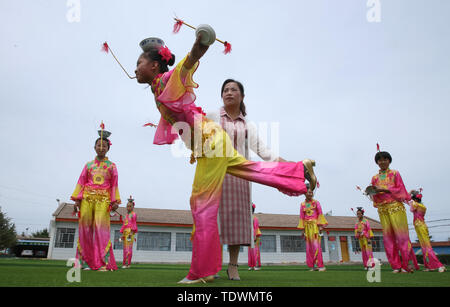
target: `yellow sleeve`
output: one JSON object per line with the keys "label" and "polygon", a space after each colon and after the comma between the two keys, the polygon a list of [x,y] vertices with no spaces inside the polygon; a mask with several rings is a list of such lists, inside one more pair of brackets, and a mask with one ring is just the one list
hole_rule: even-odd
{"label": "yellow sleeve", "polygon": [[328,223],[323,214],[321,214],[318,216],[318,220],[317,224],[323,226],[329,225],[328,224]]}
{"label": "yellow sleeve", "polygon": [[188,92],[193,93],[193,88],[197,88],[198,84],[195,83],[193,79],[193,75],[199,65],[198,61],[192,68],[188,69],[184,68],[184,63],[187,59],[187,55],[183,60],[178,63],[168,81],[163,91],[159,97],[158,95],[158,101],[164,104],[165,102],[171,104],[179,99]]}

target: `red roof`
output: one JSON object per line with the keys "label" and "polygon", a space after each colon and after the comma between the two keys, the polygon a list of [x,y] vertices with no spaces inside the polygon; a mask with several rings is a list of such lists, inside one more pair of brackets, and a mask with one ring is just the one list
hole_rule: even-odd
{"label": "red roof", "polygon": [[[137,221],[138,225],[166,226],[179,227],[192,227],[193,222],[191,210],[156,209],[150,208],[134,208],[137,215]],[[279,230],[297,229],[299,219],[299,215],[276,214],[256,213],[261,229],[281,229]],[[352,216],[326,216],[328,223],[327,230],[338,230],[353,231],[358,218]],[[72,215],[73,209],[73,204],[61,203],[57,210],[53,214],[57,221],[64,221],[77,222],[77,217]],[[366,217],[370,222],[372,230],[377,231],[382,231],[381,224],[376,220]],[[111,218],[111,223],[116,224],[120,223],[118,215]],[[119,207],[117,211],[122,215],[126,214],[126,207]]]}

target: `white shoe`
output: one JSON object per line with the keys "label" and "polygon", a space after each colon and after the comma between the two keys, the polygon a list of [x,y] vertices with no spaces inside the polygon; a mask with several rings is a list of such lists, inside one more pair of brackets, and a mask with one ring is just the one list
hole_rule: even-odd
{"label": "white shoe", "polygon": [[253,267],[249,267],[248,271],[249,270],[250,271],[255,269]]}
{"label": "white shoe", "polygon": [[400,272],[400,270],[398,269],[396,269],[392,271],[392,273],[396,273],[395,274]]}
{"label": "white shoe", "polygon": [[190,280],[186,277],[184,278],[178,282],[176,283],[181,284],[193,284],[202,282],[202,280],[201,279],[191,280]]}
{"label": "white shoe", "polygon": [[203,283],[212,282],[214,279],[214,275],[212,275],[202,278],[200,278],[195,280],[191,280],[186,277],[182,279],[182,280],[177,283],[180,284],[190,284]]}
{"label": "white shoe", "polygon": [[255,267],[254,270],[257,271],[261,269],[260,267]]}
{"label": "white shoe", "polygon": [[443,273],[445,270],[446,272],[446,270],[445,266],[443,266],[439,268],[438,271],[439,273]]}
{"label": "white shoe", "polygon": [[326,268],[324,267],[318,269],[319,272],[323,272],[326,271]]}

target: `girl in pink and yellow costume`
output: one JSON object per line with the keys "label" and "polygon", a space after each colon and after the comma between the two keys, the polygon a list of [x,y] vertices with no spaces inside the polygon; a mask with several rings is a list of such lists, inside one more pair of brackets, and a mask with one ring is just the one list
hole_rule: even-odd
{"label": "girl in pink and yellow costume", "polygon": [[76,260],[81,261],[82,266],[86,269],[90,269],[103,271],[110,270],[117,270],[113,249],[110,238],[110,210],[116,210],[121,202],[118,187],[118,172],[115,164],[109,160],[105,155],[109,151],[110,143],[107,137],[111,134],[107,131],[99,132],[102,136],[95,143],[96,158],[85,165],[80,176],[74,192],[70,198],[75,201],[75,210],[79,211],[79,238],[77,244]]}
{"label": "girl in pink and yellow costume", "polygon": [[[254,245],[253,249],[250,245],[248,248],[248,262],[249,270],[259,270],[261,266],[260,248],[260,244],[261,232],[259,226],[259,221],[257,217],[253,215],[253,229]],[[252,212],[254,215],[255,208],[255,204],[252,204]]]}
{"label": "girl in pink and yellow costume", "polygon": [[311,271],[324,271],[326,270],[323,263],[321,244],[321,238],[320,233],[328,223],[323,214],[320,202],[312,198],[314,195],[312,189],[307,190],[305,201],[301,203],[300,210],[300,219],[297,228],[304,229],[304,235],[306,242],[306,260],[307,266],[311,268]]}
{"label": "girl in pink and yellow costume", "polygon": [[410,209],[414,216],[414,226],[421,246],[423,257],[424,264],[425,268],[424,271],[436,270],[437,268],[439,272],[444,272],[446,269],[444,265],[439,261],[432,248],[430,242],[428,228],[426,224],[424,219],[427,208],[425,206],[422,202],[422,194],[418,191],[413,190],[410,193],[412,199],[410,203]]}
{"label": "girl in pink and yellow costume", "polygon": [[222,256],[217,223],[217,215],[221,199],[222,185],[226,173],[248,180],[277,188],[284,193],[297,196],[306,193],[305,176],[315,188],[316,178],[313,171],[314,161],[306,160],[297,163],[255,162],[247,160],[235,150],[229,137],[219,125],[205,117],[201,108],[194,104],[196,97],[192,89],[199,87],[192,78],[199,65],[198,61],[210,47],[201,44],[201,35],[198,35],[190,53],[172,70],[168,71],[168,65],[173,65],[175,60],[173,55],[160,39],[146,39],[140,43],[144,52],[137,61],[136,77],[138,82],[150,84],[155,98],[156,105],[162,117],[158,125],[154,140],[154,144],[172,144],[179,134],[187,147],[192,150],[191,163],[198,161],[190,201],[195,230],[193,235],[191,268],[187,276],[179,282],[187,284],[213,281],[215,274],[222,269]]}
{"label": "girl in pink and yellow costume", "polygon": [[[357,213],[358,221],[355,226],[355,236],[359,241],[360,246],[363,260],[364,267],[367,269],[374,266],[375,264],[373,261],[373,254],[371,240],[374,236],[372,230],[371,230],[369,221],[364,217],[364,211],[362,207],[357,207]],[[370,264],[369,262],[372,258],[372,263]]]}
{"label": "girl in pink and yellow costume", "polygon": [[122,235],[121,239],[123,243],[123,263],[122,268],[127,269],[125,268],[130,268],[133,250],[133,244],[135,240],[135,235],[138,231],[137,226],[137,214],[133,211],[135,206],[134,200],[131,196],[128,200],[127,207],[127,213],[123,222],[120,232]]}
{"label": "girl in pink and yellow costume", "polygon": [[[399,172],[395,170],[391,170],[389,166],[392,161],[391,155],[387,152],[383,151],[379,151],[375,156],[375,162],[380,168],[379,173],[372,177],[371,184],[376,194],[371,196],[374,207],[378,209],[379,216],[383,231],[383,241],[387,258],[392,268],[394,273],[402,272],[406,273],[411,271],[408,266],[409,260],[415,258],[412,248],[409,236],[407,217],[403,202],[408,202],[410,197],[405,187]],[[399,256],[400,251],[401,257]]]}

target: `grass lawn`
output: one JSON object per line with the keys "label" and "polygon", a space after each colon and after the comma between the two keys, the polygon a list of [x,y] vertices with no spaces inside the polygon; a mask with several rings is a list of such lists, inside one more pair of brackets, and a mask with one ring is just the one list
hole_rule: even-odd
{"label": "grass lawn", "polygon": [[381,282],[368,282],[366,278],[367,272],[363,270],[362,265],[329,265],[326,272],[311,272],[305,265],[295,265],[265,266],[259,271],[248,271],[248,266],[239,266],[241,281],[228,281],[226,274],[226,264],[219,274],[221,278],[212,283],[192,285],[179,285],[175,283],[185,277],[189,269],[189,265],[175,264],[135,264],[129,269],[111,272],[81,271],[81,282],[67,282],[66,275],[70,268],[66,266],[66,261],[10,258],[0,258],[0,287],[7,287],[67,287],[92,287],[96,286],[103,287],[121,287],[125,286],[144,287],[277,287],[400,287],[450,287],[450,273],[426,272],[418,271],[413,274],[393,274],[389,266],[385,264],[381,268]]}

